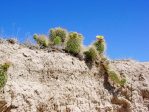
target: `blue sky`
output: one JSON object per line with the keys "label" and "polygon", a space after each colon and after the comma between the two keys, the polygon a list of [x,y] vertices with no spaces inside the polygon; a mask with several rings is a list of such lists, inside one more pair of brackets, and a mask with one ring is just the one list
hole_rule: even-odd
{"label": "blue sky", "polygon": [[85,36],[84,43],[86,45],[88,45],[94,41],[96,35],[100,34],[105,36],[107,43],[107,55],[112,59],[123,59],[132,58],[141,61],[149,61],[149,0],[0,0],[0,35],[4,37],[17,36],[20,41],[22,42],[28,37],[35,33],[48,34],[49,28],[60,26],[65,28],[71,31],[76,31],[81,33]]}

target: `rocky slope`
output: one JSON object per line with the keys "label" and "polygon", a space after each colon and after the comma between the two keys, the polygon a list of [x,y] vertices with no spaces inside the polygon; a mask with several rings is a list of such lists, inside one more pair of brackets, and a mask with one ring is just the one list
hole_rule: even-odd
{"label": "rocky slope", "polygon": [[35,49],[33,50],[18,44],[17,43],[13,44],[4,40],[0,42],[0,63],[7,61],[11,61],[12,64],[8,72],[8,80],[6,85],[0,94],[1,97],[0,102],[0,111],[7,112],[11,111],[12,112],[148,112],[149,110],[149,63],[138,62],[131,60],[123,60],[111,61],[112,65],[121,75],[127,79],[127,85],[123,88],[115,88],[111,85],[106,85],[104,75],[105,73],[101,67],[97,67],[93,66],[90,70],[84,61],[80,61],[77,57],[73,57],[66,53],[56,52],[50,52],[42,50]]}

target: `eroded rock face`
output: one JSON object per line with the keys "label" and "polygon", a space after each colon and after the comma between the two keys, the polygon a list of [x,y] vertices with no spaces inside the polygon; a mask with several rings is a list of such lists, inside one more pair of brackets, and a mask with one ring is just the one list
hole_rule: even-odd
{"label": "eroded rock face", "polygon": [[[127,79],[128,83],[128,88],[123,89],[124,93],[118,94],[118,99],[111,101],[115,97],[103,85],[104,81],[102,69],[94,67],[91,69],[88,68],[84,61],[81,61],[76,58],[69,55],[65,53],[55,52],[49,52],[41,50],[32,50],[22,46],[16,43],[13,44],[8,42],[3,41],[0,45],[0,64],[8,60],[12,62],[12,66],[9,68],[8,75],[8,80],[3,92],[1,92],[1,101],[7,102],[7,106],[11,112],[105,112],[109,111],[120,112],[126,108],[133,112],[148,112],[148,93],[149,85],[148,87],[149,79],[149,63],[141,63],[134,61],[112,61],[113,66]],[[130,103],[130,106],[124,107]]]}
{"label": "eroded rock face", "polygon": [[114,61],[112,62],[115,67],[120,73],[120,74],[125,76],[127,80],[127,88],[133,88],[128,90],[132,90],[129,92],[131,92],[129,98],[130,96],[132,106],[134,111],[137,112],[141,111],[142,112],[148,112],[149,110],[149,63],[145,62],[137,62],[133,60],[121,60],[117,61]]}

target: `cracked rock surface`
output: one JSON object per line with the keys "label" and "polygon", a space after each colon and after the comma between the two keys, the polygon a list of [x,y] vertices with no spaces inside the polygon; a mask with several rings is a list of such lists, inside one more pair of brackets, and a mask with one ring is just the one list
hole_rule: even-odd
{"label": "cracked rock surface", "polygon": [[14,45],[8,42],[4,41],[0,43],[0,63],[7,61],[11,61],[12,65],[8,71],[8,80],[6,85],[3,90],[4,92],[1,91],[0,96],[0,106],[1,102],[5,101],[8,108],[12,109],[5,109],[6,111],[17,112],[119,112],[126,111],[121,108],[130,103],[129,111],[134,112],[149,112],[149,63],[138,62],[131,60],[127,60],[111,61],[112,64],[119,73],[127,79],[127,85],[124,89],[123,94],[119,94],[119,99],[117,99],[112,102],[113,96],[103,85],[104,81],[102,69],[94,67],[91,69],[89,69],[85,62],[78,59],[65,53],[57,52],[49,52],[41,50],[36,49],[32,50],[26,47],[24,47],[16,43]]}

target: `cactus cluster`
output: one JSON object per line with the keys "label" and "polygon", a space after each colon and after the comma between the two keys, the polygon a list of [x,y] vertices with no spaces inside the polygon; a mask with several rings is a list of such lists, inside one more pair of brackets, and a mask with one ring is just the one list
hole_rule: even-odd
{"label": "cactus cluster", "polygon": [[63,29],[64,28],[56,27],[58,28],[54,28],[50,29],[49,39],[45,38],[47,37],[43,35],[38,35],[36,34],[32,37],[36,40],[37,44],[40,44],[38,45],[42,47],[55,46],[55,45],[58,46],[56,45],[61,46],[59,47],[66,49],[64,50],[74,55],[76,55],[80,53],[82,47],[82,43],[83,37],[82,35],[76,32],[74,32],[68,33],[67,30]]}
{"label": "cactus cluster", "polygon": [[73,54],[76,55],[81,51],[82,45],[83,36],[80,34],[76,32],[71,32],[70,34],[69,32],[68,39],[68,40],[66,44],[66,49],[68,52]]}
{"label": "cactus cluster", "polygon": [[[77,56],[82,53],[82,46],[83,36],[80,34],[76,32],[72,32],[68,33],[66,32],[68,31],[62,28],[58,27],[56,28],[54,28],[50,29],[49,39],[47,39],[47,37],[43,35],[39,35],[35,34],[34,37],[34,38],[40,46],[45,47],[53,45],[58,45],[58,47],[60,47],[64,48],[64,50],[76,56]],[[90,63],[91,62],[95,62],[97,59],[104,62],[103,65],[108,75],[111,80],[112,81],[122,86],[126,83],[126,80],[119,77],[120,75],[110,67],[110,62],[104,57],[104,53],[106,49],[106,43],[104,37],[104,36],[99,35],[95,37],[98,39],[91,45],[88,48],[88,50],[85,50],[83,54],[84,54],[86,61]]]}
{"label": "cactus cluster", "polygon": [[34,34],[33,39],[34,37],[34,39],[38,44],[39,46],[43,47],[47,47],[49,44],[48,38],[44,35],[40,35]]}
{"label": "cactus cluster", "polygon": [[60,38],[62,43],[65,43],[67,39],[67,30],[66,30],[62,28],[59,27],[57,28],[50,29],[50,32],[49,37],[51,42],[54,42],[55,38],[59,37]]}
{"label": "cactus cluster", "polygon": [[97,37],[96,35],[97,41],[92,44],[91,47],[88,48],[88,51],[85,51],[84,53],[87,60],[92,61],[94,61],[98,58],[96,57],[100,57],[98,56],[102,57],[105,50],[105,45],[106,47],[104,37],[99,35]]}
{"label": "cactus cluster", "polygon": [[5,85],[7,81],[7,71],[10,66],[10,63],[8,62],[5,63],[0,65],[0,89],[2,89]]}

